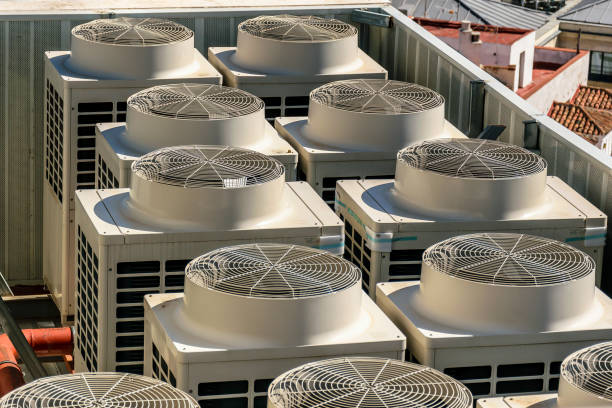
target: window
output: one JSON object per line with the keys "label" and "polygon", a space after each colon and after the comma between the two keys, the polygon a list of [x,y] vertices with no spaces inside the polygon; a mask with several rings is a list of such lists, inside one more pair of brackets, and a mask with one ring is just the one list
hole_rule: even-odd
{"label": "window", "polygon": [[612,53],[609,53],[597,51],[590,51],[590,57],[589,80],[607,82],[612,82]]}

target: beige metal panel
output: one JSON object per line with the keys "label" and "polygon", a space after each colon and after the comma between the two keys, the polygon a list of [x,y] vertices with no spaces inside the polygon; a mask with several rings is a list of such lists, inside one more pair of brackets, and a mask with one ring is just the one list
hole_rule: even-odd
{"label": "beige metal panel", "polygon": [[492,398],[484,398],[477,400],[476,408],[553,408],[557,408],[557,394],[542,394],[540,395],[534,395],[506,397]]}

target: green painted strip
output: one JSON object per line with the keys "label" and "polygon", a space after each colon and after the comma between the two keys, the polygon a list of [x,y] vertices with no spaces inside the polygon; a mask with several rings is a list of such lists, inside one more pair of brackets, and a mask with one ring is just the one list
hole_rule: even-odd
{"label": "green painted strip", "polygon": [[318,246],[319,249],[323,249],[327,250],[328,249],[332,249],[344,247],[344,243],[342,242],[338,243]]}
{"label": "green painted strip", "polygon": [[592,235],[591,236],[577,237],[566,238],[565,241],[566,242],[585,241],[587,240],[604,238],[608,235],[605,233],[604,234]]}

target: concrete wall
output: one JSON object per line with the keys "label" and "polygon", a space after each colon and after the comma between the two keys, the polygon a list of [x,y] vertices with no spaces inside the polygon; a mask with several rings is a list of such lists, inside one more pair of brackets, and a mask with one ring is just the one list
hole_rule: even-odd
{"label": "concrete wall", "polygon": [[[521,70],[523,70],[522,81],[519,81],[518,87],[523,87],[532,82],[532,74],[534,57],[535,37],[535,32],[531,32],[518,40],[511,45],[508,65],[516,65],[519,78]],[[521,55],[524,51],[525,55],[522,65],[520,64]]]}
{"label": "concrete wall", "polygon": [[562,65],[566,63],[570,60],[576,56],[575,52],[569,52],[571,51],[566,49],[550,48],[536,47],[534,55],[534,61],[541,62],[553,63]]}
{"label": "concrete wall", "polygon": [[587,52],[564,69],[548,82],[529,97],[526,100],[532,104],[541,113],[546,114],[554,101],[566,102],[572,97],[579,85],[586,85],[588,77],[589,57]]}
{"label": "concrete wall", "polygon": [[558,47],[576,49],[578,45],[578,31],[581,30],[579,46],[583,50],[612,52],[612,27],[606,26],[583,25],[574,23],[561,22],[559,26],[561,32],[557,38],[556,45]]}
{"label": "concrete wall", "polygon": [[505,85],[514,91],[518,90],[518,71],[515,66],[487,66],[485,65],[481,67],[487,72],[493,76]]}

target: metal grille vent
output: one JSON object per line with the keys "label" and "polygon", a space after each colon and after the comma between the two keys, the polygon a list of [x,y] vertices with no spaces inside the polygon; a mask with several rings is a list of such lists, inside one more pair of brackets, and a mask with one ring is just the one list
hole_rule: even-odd
{"label": "metal grille vent", "polygon": [[585,277],[595,271],[595,263],[588,255],[566,244],[553,240],[529,235],[496,233],[484,233],[453,237],[429,247],[424,253],[423,262],[442,273],[473,282],[503,286],[539,286],[560,284]]}
{"label": "metal grille vent", "polygon": [[260,16],[245,21],[238,26],[238,30],[245,32],[256,37],[292,42],[317,42],[337,40],[357,35],[357,29],[351,25],[342,21],[335,19],[327,19],[315,16],[276,15],[277,16]]}
{"label": "metal grille vent", "polygon": [[284,176],[284,166],[276,160],[263,154],[250,150],[233,147],[221,146],[189,145],[159,149],[143,156],[132,164],[132,172],[150,181],[189,188],[217,187],[222,188],[239,188],[268,182]]}
{"label": "metal grille vent", "polygon": [[269,389],[270,406],[281,408],[331,407],[336,408],[376,408],[380,407],[395,408],[415,407],[442,408],[467,408],[472,406],[472,395],[464,385],[432,368],[395,360],[363,357],[348,357],[325,360],[307,364],[287,372],[274,380]]}
{"label": "metal grille vent", "polygon": [[153,87],[134,94],[128,100],[128,105],[132,108],[143,113],[177,119],[204,120],[233,118],[248,115],[264,109],[264,102],[257,97],[243,90],[216,85],[204,84],[172,84]]}
{"label": "metal grille vent", "polygon": [[398,153],[398,159],[410,166],[452,177],[488,179],[499,179],[521,177],[539,173],[546,170],[547,166],[546,161],[541,157],[523,148],[501,142],[487,140],[469,139],[463,140],[440,139],[427,141],[405,148]]}
{"label": "metal grille vent", "polygon": [[99,19],[74,27],[71,33],[76,37],[93,42],[129,46],[146,46],[175,43],[190,39],[194,34],[191,30],[184,26],[168,20],[152,18],[136,18],[121,17],[112,19]]}
{"label": "metal grille vent", "polygon": [[31,382],[13,391],[0,399],[0,407],[36,407],[40,408],[64,406],[99,407],[132,407],[197,408],[198,404],[187,394],[161,381],[139,375],[115,373],[80,373],[74,374],[45,377]]}
{"label": "metal grille vent", "polygon": [[311,100],[320,104],[342,110],[365,113],[386,114],[400,114],[413,113],[430,110],[443,105],[445,101],[441,95],[430,89],[416,84],[390,80],[378,79],[357,79],[351,80],[336,81],[322,86],[312,91],[310,95]]}
{"label": "metal grille vent", "polygon": [[330,294],[360,284],[361,280],[359,269],[351,263],[326,251],[300,246],[276,244],[248,244],[222,248],[199,257],[190,262],[186,269],[186,277],[196,285],[239,296],[266,298],[300,298]]}
{"label": "metal grille vent", "polygon": [[571,384],[580,389],[596,395],[602,398],[612,402],[612,342],[605,342],[582,349],[572,354],[565,359],[561,366],[561,375]]}

